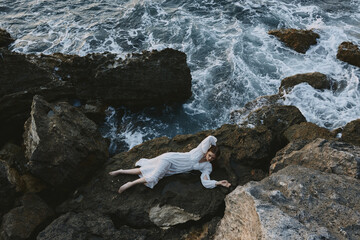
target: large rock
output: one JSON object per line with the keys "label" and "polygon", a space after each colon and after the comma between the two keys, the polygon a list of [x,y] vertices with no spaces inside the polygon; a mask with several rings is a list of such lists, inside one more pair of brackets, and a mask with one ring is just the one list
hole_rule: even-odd
{"label": "large rock", "polygon": [[360,147],[355,146],[334,140],[330,140],[330,141],[319,138],[305,145],[303,141],[297,141],[289,143],[286,147],[277,153],[275,158],[271,161],[270,174],[272,174],[289,165],[299,165],[329,173],[332,173],[342,175],[346,175],[355,178],[360,178]]}
{"label": "large rock", "polygon": [[281,106],[266,106],[256,110],[252,112],[246,117],[244,122],[240,125],[249,127],[256,126],[264,126],[268,128],[272,133],[274,137],[273,144],[276,151],[280,149],[287,144],[287,141],[283,134],[290,126],[303,122],[307,122],[305,118],[299,110],[299,109],[294,106],[289,106],[283,105]]}
{"label": "large rock", "polygon": [[299,140],[299,139],[304,140],[311,141],[317,138],[330,139],[331,139],[335,138],[336,134],[334,132],[330,132],[328,129],[320,127],[313,123],[307,122],[301,122],[303,123],[293,125],[288,128],[284,133],[285,138],[290,142],[292,141]]}
{"label": "large rock", "polygon": [[40,178],[47,183],[54,187],[62,187],[71,189],[84,181],[108,159],[108,147],[107,142],[103,139],[98,131],[95,123],[87,118],[80,110],[66,103],[62,102],[55,104],[51,104],[47,102],[40,96],[35,96],[32,105],[31,116],[27,121],[25,125],[24,142],[26,149],[25,155],[29,161],[28,167],[32,174]]}
{"label": "large rock", "polygon": [[89,211],[81,213],[77,213],[70,212],[63,215],[56,219],[37,236],[37,240],[46,240],[50,239],[55,240],[61,240],[65,239],[70,240],[77,240],[100,239],[110,240],[114,239],[125,240],[129,239],[140,240],[145,239],[150,231],[139,229],[134,230],[126,226],[122,226],[117,229],[110,218],[98,213],[95,211]]}
{"label": "large rock", "polygon": [[311,30],[286,29],[283,29],[279,30],[272,30],[268,32],[270,35],[274,35],[275,36],[281,41],[285,43],[285,45],[291,48],[300,53],[301,53],[305,54],[308,49],[309,49],[311,45],[316,45],[317,43],[317,38],[320,38],[319,34],[315,33]]}
{"label": "large rock", "polygon": [[1,160],[0,161],[0,219],[3,214],[4,214],[13,207],[14,202],[16,195],[16,187],[9,179],[9,166],[5,161]]}
{"label": "large rock", "polygon": [[47,225],[51,220],[54,215],[53,211],[41,198],[36,195],[32,194],[27,194],[22,197],[22,206],[13,209],[3,217],[2,225],[1,230],[1,239],[8,240],[17,240],[34,238],[39,230]]}
{"label": "large rock", "polygon": [[347,142],[355,145],[360,146],[360,119],[357,119],[347,124],[344,128],[341,134],[341,141]]}
{"label": "large rock", "polygon": [[10,35],[9,33],[2,29],[0,29],[0,48],[8,48],[9,45],[14,42],[14,40]]}
{"label": "large rock", "polygon": [[358,47],[358,46],[353,43],[349,42],[344,42],[340,44],[338,48],[337,57],[338,59],[353,65],[359,67],[360,67],[360,51]]}
{"label": "large rock", "polygon": [[301,83],[307,83],[316,89],[322,89],[320,90],[327,89],[331,89],[331,88],[333,84],[329,78],[325,75],[324,74],[317,72],[313,72],[315,73],[311,73],[299,74],[285,78],[281,81],[281,85],[279,88],[279,94],[283,94],[284,92],[289,93],[294,86]]}
{"label": "large rock", "polygon": [[298,166],[290,166],[259,182],[251,182],[242,187],[238,187],[226,197],[226,208],[224,216],[218,227],[215,239],[272,239],[276,240],[303,239],[358,239],[360,235],[360,202],[358,198],[360,192],[358,180],[350,177],[326,173]]}
{"label": "large rock", "polygon": [[62,213],[73,211],[87,211],[96,208],[100,213],[112,216],[113,221],[122,223],[135,228],[146,228],[155,226],[159,228],[171,228],[165,231],[173,231],[174,227],[180,225],[189,227],[189,222],[203,222],[208,219],[221,215],[223,210],[223,200],[229,189],[218,187],[214,189],[207,189],[202,186],[200,180],[200,172],[186,173],[163,178],[152,190],[143,185],[138,185],[118,195],[117,191],[120,186],[128,181],[135,180],[138,176],[120,175],[113,177],[109,176],[108,172],[120,168],[124,169],[133,168],[136,161],[142,157],[149,158],[157,156],[165,152],[174,151],[181,152],[188,151],[194,148],[208,135],[214,135],[218,140],[217,144],[221,149],[221,156],[214,167],[210,178],[218,180],[229,179],[235,187],[237,183],[236,178],[231,178],[231,173],[240,169],[241,177],[238,181],[243,182],[266,176],[259,174],[259,168],[267,169],[272,156],[266,151],[270,151],[271,133],[264,127],[253,129],[242,129],[235,125],[225,125],[219,129],[206,131],[191,135],[179,135],[171,139],[164,137],[145,142],[133,148],[128,152],[124,152],[114,156],[98,174],[86,185],[78,189],[72,198],[61,205],[56,211]]}

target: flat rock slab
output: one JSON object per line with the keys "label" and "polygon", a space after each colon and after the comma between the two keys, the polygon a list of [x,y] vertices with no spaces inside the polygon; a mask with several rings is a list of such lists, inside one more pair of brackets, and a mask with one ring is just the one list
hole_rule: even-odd
{"label": "flat rock slab", "polygon": [[356,119],[358,120],[351,121],[350,123],[346,124],[342,132],[341,133],[341,141],[347,142],[355,145],[360,146],[360,119]]}
{"label": "flat rock slab", "polygon": [[327,140],[318,138],[303,146],[303,141],[297,141],[289,143],[285,148],[278,152],[274,159],[271,161],[270,174],[271,174],[289,165],[298,165],[330,173],[349,176],[355,178],[360,178],[360,147],[334,140]]}
{"label": "flat rock slab", "polygon": [[301,83],[307,83],[314,88],[317,89],[323,90],[324,89],[331,89],[331,88],[333,84],[331,80],[324,74],[317,72],[313,72],[315,73],[310,73],[298,74],[284,78],[281,82],[281,86],[279,88],[279,94],[283,94],[284,92],[289,93],[293,87]]}
{"label": "flat rock slab", "polygon": [[290,166],[259,182],[251,182],[241,187],[238,187],[225,198],[226,206],[225,214],[218,227],[215,239],[272,239],[276,240],[307,239],[360,239],[360,202],[358,198],[360,194],[359,180],[347,176],[325,173],[298,166]]}

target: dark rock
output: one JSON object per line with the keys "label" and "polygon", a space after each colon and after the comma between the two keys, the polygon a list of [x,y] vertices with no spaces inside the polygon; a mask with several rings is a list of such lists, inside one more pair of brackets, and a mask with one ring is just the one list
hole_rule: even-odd
{"label": "dark rock", "polygon": [[299,124],[296,124],[288,128],[284,133],[285,138],[290,142],[293,141],[298,140],[298,139],[311,141],[317,138],[329,139],[333,139],[337,135],[325,128],[320,127],[313,123],[307,122],[303,122]]}
{"label": "dark rock", "polygon": [[298,84],[303,83],[307,83],[313,87],[313,88],[322,90],[325,89],[331,89],[333,84],[329,78],[325,75],[321,73],[317,72],[313,72],[315,73],[311,73],[299,74],[285,78],[281,81],[281,85],[279,88],[279,94],[283,94],[284,92],[289,93],[292,89],[292,88]]}
{"label": "dark rock", "polygon": [[360,119],[357,119],[347,124],[344,128],[341,134],[341,141],[347,142],[355,145],[360,146]]}
{"label": "dark rock", "polygon": [[226,197],[226,208],[224,216],[219,225],[214,239],[272,239],[276,240],[301,239],[358,239],[360,235],[359,221],[360,203],[358,197],[360,193],[359,180],[346,176],[326,173],[298,166],[289,166],[259,182],[251,182],[243,186],[238,187]]}
{"label": "dark rock", "polygon": [[[180,174],[164,178],[152,190],[142,185],[138,185],[119,195],[117,191],[122,184],[134,180],[138,176],[120,175],[112,177],[107,173],[119,168],[125,169],[133,168],[136,161],[142,157],[149,158],[157,156],[165,152],[173,151],[180,152],[189,151],[195,147],[207,136],[211,134],[218,138],[218,145],[221,149],[221,156],[214,167],[210,178],[218,180],[227,179],[232,181],[233,185],[237,184],[236,179],[231,178],[232,164],[243,165],[247,167],[247,179],[253,181],[254,169],[261,168],[267,168],[272,157],[266,151],[270,151],[271,133],[264,127],[253,129],[242,129],[235,125],[225,125],[214,131],[206,131],[191,135],[180,135],[170,139],[163,137],[145,142],[133,148],[128,152],[123,152],[113,157],[107,164],[86,186],[79,188],[75,195],[58,208],[58,212],[62,213],[70,211],[86,211],[96,208],[99,212],[112,216],[113,221],[137,228],[144,228],[157,226],[162,227],[170,227],[169,232],[175,226],[185,224],[184,220],[197,222],[217,216],[223,207],[223,199],[229,190],[221,187],[213,189],[207,189],[202,186],[199,178],[200,172],[195,172]],[[171,218],[172,222],[165,222],[160,212],[167,213],[166,218]],[[180,215],[185,217],[177,221]]]}
{"label": "dark rock", "polygon": [[337,58],[342,61],[346,62],[355,66],[360,67],[360,51],[357,45],[354,44],[350,42],[344,42],[339,45],[337,54]]}
{"label": "dark rock", "polygon": [[14,42],[14,39],[11,38],[10,34],[6,31],[2,29],[0,29],[0,48],[8,48],[9,45]]}
{"label": "dark rock", "polygon": [[73,55],[54,54],[49,56],[43,55],[39,58],[33,60],[40,66],[47,68],[49,72],[54,70],[57,76],[64,81],[69,81],[73,83],[77,91],[77,97],[81,100],[100,100],[104,103],[110,104],[114,106],[124,105],[129,107],[138,108],[177,102],[183,102],[191,96],[191,78],[190,71],[186,62],[186,54],[172,49],[163,49],[165,50],[151,52],[145,51],[141,54],[134,54],[123,60],[118,60],[116,55],[107,53],[103,54],[91,54],[84,57]]}
{"label": "dark rock", "polygon": [[136,229],[132,229],[126,226],[122,226],[116,229],[111,219],[95,211],[89,211],[81,213],[74,213],[70,212],[63,215],[56,219],[37,236],[37,240],[46,240],[48,239],[59,240],[63,239],[72,240],[105,239],[114,239],[125,240],[130,239],[139,240],[148,239],[149,230]]}
{"label": "dark rock", "polygon": [[355,178],[360,178],[360,147],[355,146],[342,142],[331,140],[330,141],[318,138],[307,144],[305,141],[297,141],[289,143],[285,148],[277,152],[276,157],[271,161],[270,174],[272,174],[289,165],[300,165],[309,168],[315,169],[320,171],[342,175],[346,175]]}
{"label": "dark rock", "polygon": [[0,159],[0,220],[2,215],[9,211],[13,206],[16,195],[16,189],[15,185],[11,182],[10,181],[8,177],[9,175],[9,168],[8,164],[4,161]]}
{"label": "dark rock", "polygon": [[87,118],[80,110],[66,103],[62,102],[55,104],[51,104],[47,102],[40,96],[35,96],[33,101],[31,115],[25,124],[24,143],[26,150],[25,154],[28,160],[28,167],[32,174],[40,178],[47,183],[54,187],[62,187],[66,189],[71,189],[85,180],[108,159],[108,148],[107,144],[98,131],[95,123]]}
{"label": "dark rock", "polygon": [[274,35],[275,36],[281,41],[285,43],[285,45],[291,48],[300,53],[301,53],[305,54],[308,49],[309,49],[311,45],[316,45],[317,43],[317,38],[320,38],[319,34],[315,33],[311,30],[286,29],[283,29],[279,30],[272,30],[268,32],[270,35]]}
{"label": "dark rock", "polygon": [[2,223],[1,232],[1,238],[5,240],[12,239],[20,240],[21,239],[29,239],[30,237],[34,237],[35,234],[49,223],[54,215],[53,210],[40,198],[36,195],[32,194],[25,194],[22,199],[22,206],[13,209],[5,215],[4,215]]}
{"label": "dark rock", "polygon": [[302,122],[306,122],[306,120],[299,110],[299,109],[294,106],[288,106],[284,105],[282,106],[266,106],[256,110],[250,113],[242,125],[245,126],[264,126],[268,128],[272,133],[274,137],[273,145],[276,150],[280,149],[288,143],[286,139],[283,134],[290,126],[301,123]]}
{"label": "dark rock", "polygon": [[254,111],[262,107],[267,106],[278,106],[282,105],[283,99],[279,94],[277,94],[273,95],[261,96],[250,102],[246,103],[244,107],[238,110],[233,111],[230,115],[230,119],[231,123],[236,124],[234,123],[240,124],[245,121],[250,112]]}

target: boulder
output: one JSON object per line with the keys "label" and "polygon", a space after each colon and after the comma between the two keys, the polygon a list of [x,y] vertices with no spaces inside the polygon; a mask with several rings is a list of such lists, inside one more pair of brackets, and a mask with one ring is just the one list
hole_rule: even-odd
{"label": "boulder", "polygon": [[1,239],[8,240],[12,239],[17,240],[34,238],[39,230],[46,226],[51,220],[54,215],[53,211],[41,198],[34,194],[27,194],[22,197],[22,206],[13,209],[5,215],[4,215],[2,223],[1,232]]}
{"label": "boulder", "polygon": [[246,103],[244,107],[238,110],[233,111],[230,115],[230,119],[231,123],[236,124],[240,124],[244,122],[249,114],[249,113],[258,109],[265,106],[278,106],[282,105],[283,98],[278,94],[274,94],[276,95],[271,95],[261,96],[250,102]]}
{"label": "boulder", "polygon": [[217,144],[221,149],[221,155],[213,169],[211,179],[221,180],[226,179],[230,180],[235,187],[238,179],[230,177],[240,168],[243,177],[238,182],[250,181],[261,176],[265,178],[265,174],[260,175],[261,169],[267,169],[272,156],[266,151],[270,151],[271,133],[264,127],[252,129],[242,129],[235,125],[226,125],[216,130],[210,130],[190,135],[179,135],[171,139],[164,137],[151,140],[134,147],[130,151],[121,153],[113,157],[99,173],[95,175],[89,183],[79,188],[72,197],[57,208],[58,213],[65,213],[71,211],[88,211],[96,208],[99,212],[110,216],[114,222],[119,222],[134,228],[163,228],[167,232],[171,232],[180,225],[185,229],[189,228],[190,223],[202,223],[211,218],[221,215],[223,210],[223,199],[230,190],[219,186],[214,189],[205,189],[200,182],[200,172],[196,171],[165,177],[152,189],[142,185],[138,185],[118,195],[117,190],[123,183],[137,179],[137,176],[126,175],[110,176],[108,172],[118,169],[126,169],[133,168],[136,161],[142,157],[151,158],[166,152],[187,152],[194,148],[208,135],[214,135],[218,139]]}
{"label": "boulder", "polygon": [[283,105],[281,106],[266,106],[256,110],[250,113],[245,119],[241,126],[246,126],[250,127],[257,126],[264,126],[268,128],[272,133],[274,137],[272,142],[275,152],[283,147],[288,143],[286,139],[282,134],[291,126],[302,122],[306,122],[305,118],[299,110],[299,109],[294,106],[289,106]]}
{"label": "boulder", "polygon": [[27,167],[33,175],[38,177],[51,186],[67,189],[72,189],[84,181],[108,159],[108,144],[101,136],[95,123],[89,119],[78,109],[64,102],[53,104],[48,103],[40,96],[36,95],[33,100],[31,114],[30,118],[25,122],[24,145],[26,149],[25,155],[28,160]]}
{"label": "boulder", "polygon": [[358,239],[360,232],[359,224],[360,220],[360,203],[358,199],[360,192],[358,180],[347,176],[325,173],[299,166],[289,166],[259,182],[250,182],[243,186],[239,186],[225,198],[226,207],[224,216],[219,225],[214,239],[272,239],[276,240],[303,239]]}
{"label": "boulder", "polygon": [[36,240],[48,240],[46,239],[61,240],[63,239],[72,240],[103,239],[108,240],[116,239],[123,240],[132,239],[137,240],[148,239],[146,238],[150,230],[132,229],[126,226],[121,226],[117,229],[109,217],[102,215],[95,211],[89,211],[81,213],[76,213],[70,212],[63,215],[56,219],[41,232],[37,236]]}
{"label": "boulder", "polygon": [[319,34],[315,33],[311,30],[286,29],[282,29],[278,30],[272,30],[268,32],[268,34],[276,36],[280,41],[284,42],[286,46],[291,48],[297,52],[305,54],[308,49],[309,49],[311,45],[316,45],[317,43],[317,39],[320,38]]}
{"label": "boulder", "polygon": [[330,132],[328,129],[320,127],[313,123],[307,122],[301,122],[303,123],[293,125],[288,128],[284,133],[285,138],[290,142],[293,141],[300,139],[303,140],[311,141],[317,138],[330,139],[336,138],[336,134],[334,132]]}
{"label": "boulder", "polygon": [[6,31],[2,29],[0,29],[0,48],[8,48],[9,45],[15,41],[13,40],[15,39],[11,38],[10,34]]}
{"label": "boulder", "polygon": [[340,60],[346,62],[355,66],[360,67],[360,51],[358,46],[351,42],[342,42],[339,46],[338,48],[337,57]]}
{"label": "boulder", "polygon": [[270,171],[270,175],[289,165],[300,165],[309,168],[319,170],[323,172],[345,175],[355,178],[360,178],[360,147],[334,140],[327,140],[318,138],[305,145],[306,142],[302,141],[297,141],[289,143],[285,148],[279,151],[271,162]]}
{"label": "boulder", "polygon": [[281,85],[279,88],[279,94],[288,93],[292,90],[292,88],[298,84],[303,83],[307,83],[316,89],[322,89],[320,90],[327,89],[331,89],[333,84],[327,76],[323,74],[318,72],[313,72],[315,73],[296,74],[296,75],[285,78],[281,81]]}
{"label": "boulder", "polygon": [[16,197],[16,188],[14,184],[10,181],[8,177],[9,173],[9,165],[4,161],[0,159],[0,218],[13,207],[14,201]]}
{"label": "boulder", "polygon": [[355,145],[360,146],[360,119],[358,119],[346,124],[346,125],[342,131],[341,134],[341,141],[347,142]]}

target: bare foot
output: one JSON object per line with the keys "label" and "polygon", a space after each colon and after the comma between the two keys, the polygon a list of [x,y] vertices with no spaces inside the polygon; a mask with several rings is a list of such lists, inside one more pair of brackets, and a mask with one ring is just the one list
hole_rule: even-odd
{"label": "bare foot", "polygon": [[109,172],[109,175],[114,176],[115,176],[121,173],[122,169],[120,169],[118,170]]}
{"label": "bare foot", "polygon": [[118,193],[120,194],[124,191],[132,186],[131,183],[132,182],[128,182],[126,183],[119,188]]}

